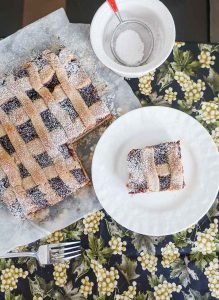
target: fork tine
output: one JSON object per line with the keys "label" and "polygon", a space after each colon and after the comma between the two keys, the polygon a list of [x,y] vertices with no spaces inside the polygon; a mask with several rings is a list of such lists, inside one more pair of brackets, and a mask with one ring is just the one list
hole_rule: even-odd
{"label": "fork tine", "polygon": [[56,244],[50,244],[47,246],[51,249],[54,248],[58,248],[71,245],[78,245],[82,242],[80,241],[76,241],[72,242],[68,242]]}
{"label": "fork tine", "polygon": [[76,250],[74,251],[73,251],[65,253],[62,254],[62,253],[55,255],[56,254],[52,254],[52,257],[56,259],[60,259],[66,257],[67,259],[68,255],[73,254],[77,254],[75,253],[80,252],[81,254],[81,250]]}
{"label": "fork tine", "polygon": [[54,263],[57,263],[67,261],[74,258],[81,256],[81,254],[76,254],[78,255],[74,255],[70,257],[67,257],[59,259],[52,259],[53,264]]}
{"label": "fork tine", "polygon": [[79,248],[80,250],[81,246],[80,245],[76,245],[76,246],[63,248],[59,247],[58,249],[53,249],[55,248],[50,249],[50,252],[53,253],[59,253],[60,251],[64,251],[63,252],[75,249],[78,249]]}

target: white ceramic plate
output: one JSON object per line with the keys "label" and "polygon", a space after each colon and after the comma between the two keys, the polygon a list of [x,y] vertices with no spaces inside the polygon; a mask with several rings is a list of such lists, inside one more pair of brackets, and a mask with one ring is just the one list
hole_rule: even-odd
{"label": "white ceramic plate", "polygon": [[[107,129],[99,141],[95,151],[92,166],[92,176],[94,188],[98,198],[103,207],[111,217],[126,228],[141,234],[158,236],[172,234],[183,230],[196,223],[209,210],[215,199],[218,191],[219,179],[219,156],[215,145],[211,137],[204,127],[193,118],[182,112],[171,108],[159,107],[149,107],[147,108],[142,108],[129,112],[118,119]],[[131,149],[176,140],[180,140],[181,144],[186,186],[183,190],[175,192],[169,192],[149,193],[133,195],[128,194],[126,185],[128,178],[126,162],[127,154]]]}

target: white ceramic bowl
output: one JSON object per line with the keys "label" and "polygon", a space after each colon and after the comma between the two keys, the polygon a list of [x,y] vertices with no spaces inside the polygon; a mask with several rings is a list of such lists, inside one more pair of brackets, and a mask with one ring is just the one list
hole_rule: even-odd
{"label": "white ceramic bowl", "polygon": [[163,63],[168,57],[171,52],[175,42],[175,25],[171,14],[164,4],[158,0],[117,0],[117,4],[123,19],[134,19],[142,21],[149,26],[152,31],[154,38],[154,48],[148,61],[144,65],[136,67],[127,67],[120,64],[114,57],[111,51],[110,43],[114,28],[119,22],[106,1],[97,11],[91,23],[90,36],[92,46],[95,53],[101,62],[109,68],[118,74],[125,77],[132,78],[139,77],[155,69]]}

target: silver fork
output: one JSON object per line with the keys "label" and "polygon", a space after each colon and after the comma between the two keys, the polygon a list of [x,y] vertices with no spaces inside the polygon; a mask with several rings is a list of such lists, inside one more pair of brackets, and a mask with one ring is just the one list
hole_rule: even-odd
{"label": "silver fork", "polygon": [[80,256],[81,254],[81,246],[80,241],[76,241],[72,242],[68,242],[56,244],[53,244],[43,245],[39,247],[38,251],[34,252],[11,252],[6,254],[2,256],[0,256],[0,260],[2,258],[8,258],[29,257],[33,257],[37,259],[40,264],[41,265],[45,265],[63,262]]}

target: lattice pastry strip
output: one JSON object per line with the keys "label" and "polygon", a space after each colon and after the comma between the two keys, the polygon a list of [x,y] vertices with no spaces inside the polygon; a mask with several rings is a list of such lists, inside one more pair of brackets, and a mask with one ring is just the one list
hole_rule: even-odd
{"label": "lattice pastry strip", "polygon": [[[44,194],[53,195],[54,198],[57,198],[52,189],[49,185],[44,173],[41,169],[38,164],[29,153],[26,149],[25,144],[19,136],[14,125],[8,123],[7,116],[0,110],[0,115],[2,122],[2,126],[5,130],[12,143],[13,148],[16,153],[11,155],[0,145],[0,167],[4,172],[11,187],[14,195],[12,193],[13,200],[7,198],[4,202],[9,201],[9,207],[15,201],[19,203],[22,209],[22,213],[26,216],[33,214],[42,208],[40,207],[30,199],[30,197],[27,192],[28,187],[23,184],[22,177],[19,171],[19,167],[22,163],[23,168],[31,175],[32,186],[40,186]],[[16,155],[19,157],[15,159]]]}
{"label": "lattice pastry strip", "polygon": [[[37,133],[45,149],[49,155],[53,158],[53,162],[56,170],[61,179],[68,185],[73,189],[77,186],[77,182],[67,168],[65,161],[63,157],[58,150],[57,144],[54,144],[50,134],[49,133],[39,114],[34,105],[30,100],[23,90],[24,85],[25,86],[24,82],[18,81],[14,81],[12,77],[10,77],[9,80],[10,91],[12,94],[12,90],[16,94],[26,113],[30,118]],[[60,139],[60,135],[56,137],[56,132],[55,135],[55,142],[58,140],[58,146],[60,142],[63,143],[64,141]]]}
{"label": "lattice pastry strip", "polygon": [[[75,152],[74,153],[73,157],[68,154],[68,158],[66,158],[66,164],[73,177],[77,182],[74,189],[70,189],[67,185],[64,185],[64,190],[58,186],[59,187],[55,187],[56,184],[64,184],[60,179],[53,165],[44,168],[44,173],[49,183],[43,186],[37,185],[35,183],[30,175],[23,165],[21,169],[21,164],[19,160],[14,153],[11,157],[8,153],[8,159],[10,159],[18,164],[13,166],[9,165],[9,172],[13,171],[10,176],[17,174],[18,183],[21,182],[16,166],[20,166],[19,167],[22,171],[22,184],[18,190],[13,188],[13,191],[6,182],[10,181],[11,185],[17,185],[13,183],[10,177],[4,176],[7,174],[2,175],[1,184],[1,194],[3,194],[3,198],[5,203],[11,211],[17,215],[19,211],[20,216],[24,215],[29,218],[33,218],[38,212],[48,206],[54,205],[59,202],[63,200],[63,198],[70,194],[72,192],[76,192],[78,188],[86,185],[89,181],[79,161]],[[8,164],[7,160],[3,157],[0,152],[1,163]],[[22,194],[22,198],[20,192],[21,188],[26,194]],[[67,155],[67,151],[65,148],[65,156]],[[3,190],[3,183],[5,187]]]}
{"label": "lattice pastry strip", "polygon": [[[16,202],[16,196],[11,187],[8,179],[6,174],[4,172],[0,166],[0,195],[1,199],[6,205],[9,209],[13,207],[13,206]],[[21,209],[20,210],[21,212]]]}
{"label": "lattice pastry strip", "polygon": [[15,73],[5,78],[0,86],[0,195],[4,202],[13,214],[33,218],[40,212],[62,200],[68,195],[77,191],[89,183],[89,179],[84,170],[73,147],[70,151],[67,145],[71,144],[106,120],[111,119],[111,114],[105,105],[100,99],[88,76],[81,67],[74,55],[63,47],[56,54],[46,50],[40,55]]}
{"label": "lattice pastry strip", "polygon": [[[86,128],[76,111],[74,109],[73,105],[71,101],[66,95],[60,85],[59,85],[54,88],[54,90],[52,94],[54,98],[58,103],[59,107],[59,111],[62,111],[64,117],[66,114],[70,120],[71,124],[71,129],[69,125],[67,123],[65,128],[68,133],[69,142],[70,141],[74,141],[78,140],[78,138],[86,133]],[[67,117],[66,120],[68,120]]]}
{"label": "lattice pastry strip", "polygon": [[[47,198],[44,202],[48,203],[48,205],[53,205],[61,200],[52,189],[48,184],[42,186],[36,185],[31,176],[31,175],[19,159],[15,150],[11,144],[10,146],[9,141],[4,143],[4,145],[8,152],[0,145],[0,156],[1,160],[0,165],[5,171],[6,179],[8,180],[1,181],[1,191],[6,189],[3,188],[8,181],[15,190],[14,192],[7,190],[7,193],[4,193],[3,199],[6,198],[4,202],[8,205],[9,209],[15,212],[15,207],[19,208],[21,214],[21,212],[27,216],[33,215],[37,211],[42,208],[42,201],[38,200],[38,206],[36,200],[34,203],[30,198],[30,196],[26,197],[24,193],[22,198],[21,196],[21,192],[30,191],[37,188],[43,194],[47,194]],[[34,152],[30,151],[37,160],[43,155],[44,149],[38,137],[26,145],[28,145],[31,143]],[[1,137],[6,137],[6,133],[1,125]],[[53,176],[55,179],[58,175],[54,168]],[[38,193],[34,193],[39,197],[39,191]],[[5,166],[8,168],[5,170]],[[44,166],[46,163],[44,161]]]}
{"label": "lattice pastry strip", "polygon": [[80,117],[83,123],[86,127],[88,129],[90,129],[94,127],[96,123],[94,117],[89,110],[89,109],[86,105],[79,92],[69,83],[68,78],[66,71],[59,60],[59,58],[53,53],[49,51],[44,51],[44,54],[55,72],[58,79],[65,93],[71,101],[76,111]]}
{"label": "lattice pastry strip", "polygon": [[180,141],[175,142],[169,142],[160,144],[153,146],[148,146],[142,149],[134,149],[129,152],[127,161],[128,163],[129,180],[127,185],[130,193],[132,194],[144,192],[157,192],[167,190],[171,191],[178,190],[182,189],[185,185],[184,181],[182,160],[181,159],[181,154]]}
{"label": "lattice pastry strip", "polygon": [[[58,149],[59,144],[54,142],[51,137],[40,115],[32,102],[22,89],[23,88],[23,84],[18,83],[14,81],[14,80],[10,78],[9,85],[11,89],[11,92],[14,91],[21,103],[26,113],[30,118],[37,133],[45,149],[48,154],[53,160],[54,165],[57,172],[62,180],[69,186],[73,189],[77,186],[77,182],[67,168],[65,161],[63,157],[60,153]],[[58,134],[57,138],[60,142],[60,137]],[[66,140],[61,140],[62,143]]]}
{"label": "lattice pastry strip", "polygon": [[[76,59],[72,53],[66,48],[61,48],[58,54],[59,58],[56,57],[56,61],[58,58],[63,66],[63,72],[64,70],[66,80],[68,79],[74,92],[78,92],[80,94],[94,119],[95,119],[95,123],[94,127],[100,124],[111,117],[108,109],[104,103],[100,99],[95,88],[94,87],[90,79],[81,67]],[[66,94],[67,89],[63,89],[58,91],[57,92],[55,87],[53,94],[56,93],[57,97],[55,98],[64,97],[68,99],[65,99],[71,101],[74,107],[74,103],[67,93]],[[78,113],[75,109],[75,124],[77,124],[77,131],[79,126],[81,132],[82,126],[77,117],[78,114],[80,119],[81,118],[83,124],[83,118]],[[89,128],[85,122],[85,127],[81,135],[83,135],[89,132],[93,127]],[[70,109],[70,105],[66,105],[69,103],[66,103],[65,108],[69,108],[69,113],[71,113],[71,117],[74,113]],[[72,63],[78,67],[76,68],[71,66]],[[48,56],[48,53],[45,54],[45,60]],[[75,142],[74,138],[71,142]]]}
{"label": "lattice pastry strip", "polygon": [[71,52],[70,50],[65,48],[61,48],[58,54],[60,62],[62,63],[66,71],[68,78],[70,82],[79,92],[89,108],[91,112],[94,116],[97,123],[101,122],[105,119],[108,114],[108,109],[104,103],[100,99],[90,79],[83,69],[80,65],[76,58]]}
{"label": "lattice pastry strip", "polygon": [[11,123],[7,115],[0,108],[0,117],[2,126],[4,129],[8,137],[18,156],[20,160],[28,171],[32,176],[33,177],[36,184],[40,184],[44,185],[47,181],[45,176],[43,172],[39,166],[33,158],[27,149],[25,142],[19,134],[15,125]]}
{"label": "lattice pastry strip", "polygon": [[[66,99],[66,96],[63,91],[60,85],[55,86],[52,94],[48,88],[44,86],[45,82],[41,82],[42,79],[39,73],[36,65],[32,62],[30,62],[27,69],[29,74],[29,78],[30,82],[33,87],[39,94],[42,98],[41,101],[36,101],[36,105],[40,108],[38,110],[43,106],[38,102],[44,101],[45,103],[60,123],[63,128],[68,139],[73,139],[78,137],[78,134],[81,134],[85,128],[82,123],[79,118],[80,126],[80,132],[78,126],[75,126],[76,124],[72,122],[70,115],[67,111],[61,108],[60,103]],[[54,75],[54,71],[51,67],[45,66],[48,73],[46,77],[47,81],[51,81]],[[44,72],[42,76],[45,76]],[[48,68],[50,71],[49,73]]]}
{"label": "lattice pastry strip", "polygon": [[[27,70],[29,74],[31,84],[34,85],[34,89],[38,92],[61,124],[69,138],[69,143],[73,143],[98,125],[111,118],[111,114],[105,104],[100,99],[95,89],[92,84],[90,79],[84,71],[72,53],[67,48],[62,48],[58,51],[59,60],[63,66],[62,70],[65,76],[66,82],[70,82],[71,86],[71,90],[75,91],[78,95],[77,90],[81,96],[80,99],[75,99],[69,98],[59,81],[56,73],[49,64],[48,57],[51,53],[47,51],[43,52],[43,54],[31,62],[27,64]],[[86,126],[87,118],[86,121],[82,112],[82,115],[78,114],[77,110],[74,106],[75,101],[84,106],[83,101],[86,103],[87,109],[89,109],[90,113],[95,119],[95,124],[92,126]],[[69,130],[71,126],[69,122],[69,115],[70,117],[70,121],[73,126],[73,130]],[[53,101],[57,102],[55,107],[52,108],[54,105]],[[57,61],[58,57],[54,56]],[[81,85],[77,85],[79,81]],[[83,122],[85,120],[85,125]]]}
{"label": "lattice pastry strip", "polygon": [[57,54],[61,63],[64,67],[66,71],[69,81],[76,89],[80,91],[80,89],[90,86],[92,83],[89,77],[85,71],[84,71],[79,62],[75,56],[69,49],[65,48],[60,48]]}
{"label": "lattice pastry strip", "polygon": [[9,199],[9,201],[8,205],[11,206],[13,202],[14,202],[18,201],[24,212],[24,208],[25,210],[25,214],[29,215],[28,214],[38,210],[38,209],[37,205],[35,205],[27,194],[22,184],[22,181],[16,164],[15,163],[13,158],[6,152],[2,146],[0,146],[0,164],[1,170],[5,173],[6,177],[10,184],[12,188],[13,192],[12,199]]}

